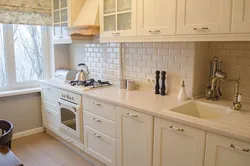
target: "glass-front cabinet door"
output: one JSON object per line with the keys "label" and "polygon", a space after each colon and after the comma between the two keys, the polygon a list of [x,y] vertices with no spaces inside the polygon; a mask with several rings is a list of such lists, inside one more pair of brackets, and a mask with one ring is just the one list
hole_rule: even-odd
{"label": "glass-front cabinet door", "polygon": [[134,0],[101,0],[101,37],[108,37],[131,36],[135,36],[136,34],[136,1]]}
{"label": "glass-front cabinet door", "polygon": [[68,27],[68,0],[53,0],[52,3],[53,9],[52,13],[53,19],[53,33],[54,39],[59,39],[67,37],[67,32],[66,28]]}

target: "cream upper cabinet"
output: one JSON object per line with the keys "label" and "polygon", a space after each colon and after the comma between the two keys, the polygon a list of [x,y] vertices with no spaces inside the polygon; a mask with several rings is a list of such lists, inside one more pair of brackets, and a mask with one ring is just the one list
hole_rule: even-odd
{"label": "cream upper cabinet", "polygon": [[163,35],[174,35],[176,32],[176,10],[177,0],[138,0],[138,33],[136,33],[140,36]]}
{"label": "cream upper cabinet", "polygon": [[206,131],[200,130],[173,122],[161,119],[155,118],[154,131],[154,141],[153,166],[203,166],[204,162],[205,141],[206,137]]}
{"label": "cream upper cabinet", "polygon": [[229,138],[210,133],[208,133],[207,138],[207,142],[205,160],[205,165],[203,166],[249,166],[250,164],[250,144]]}
{"label": "cream upper cabinet", "polygon": [[140,113],[134,111],[119,107],[117,107],[116,117],[117,129],[117,166],[152,166],[152,156],[153,136],[153,118],[152,116]]}
{"label": "cream upper cabinet", "polygon": [[250,33],[250,1],[248,0],[234,0],[233,2],[233,6],[232,23],[232,33]]}
{"label": "cream upper cabinet", "polygon": [[53,34],[53,39],[54,41],[59,40],[68,40],[71,38],[68,36],[67,29],[68,27],[72,25],[75,20],[76,20],[81,9],[85,1],[86,0],[52,0],[52,14]]}
{"label": "cream upper cabinet", "polygon": [[101,17],[100,15],[101,27],[101,37],[116,37],[123,36],[121,37],[130,36],[136,36],[136,19],[137,13],[136,7],[137,5],[136,0],[101,0],[100,11]]}
{"label": "cream upper cabinet", "polygon": [[177,15],[177,34],[197,34],[201,35],[208,34],[230,33],[231,29],[231,12],[232,0],[178,0]]}

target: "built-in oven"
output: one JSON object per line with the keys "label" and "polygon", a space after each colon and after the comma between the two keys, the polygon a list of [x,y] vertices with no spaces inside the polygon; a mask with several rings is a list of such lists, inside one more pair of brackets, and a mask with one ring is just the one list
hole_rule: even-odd
{"label": "built-in oven", "polygon": [[59,121],[59,130],[70,136],[75,138],[80,141],[82,140],[81,137],[82,134],[81,133],[82,129],[81,128],[82,124],[81,119],[82,113],[81,104],[81,100],[79,101],[78,97],[82,98],[81,97],[74,94],[70,94],[65,91],[67,93],[62,93],[60,98],[58,99],[58,103]]}

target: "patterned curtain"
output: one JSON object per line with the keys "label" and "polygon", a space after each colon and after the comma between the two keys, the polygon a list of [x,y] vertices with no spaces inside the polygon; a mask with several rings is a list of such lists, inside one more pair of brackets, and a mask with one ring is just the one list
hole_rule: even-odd
{"label": "patterned curtain", "polygon": [[42,25],[47,26],[51,25],[51,0],[0,0],[0,23],[11,24],[17,24],[36,25]]}

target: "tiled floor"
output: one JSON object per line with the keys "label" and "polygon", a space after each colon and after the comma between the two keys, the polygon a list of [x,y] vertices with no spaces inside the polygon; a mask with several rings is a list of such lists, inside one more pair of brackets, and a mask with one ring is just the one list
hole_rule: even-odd
{"label": "tiled floor", "polygon": [[13,140],[12,145],[12,150],[25,166],[93,166],[83,158],[70,149],[66,146],[62,144],[58,141],[49,135],[44,132],[42,133],[36,134],[31,136],[25,137],[19,139]]}

